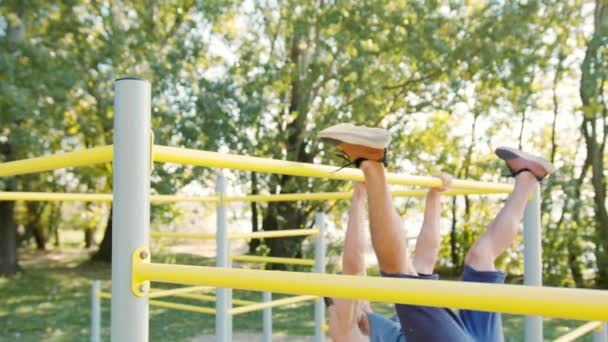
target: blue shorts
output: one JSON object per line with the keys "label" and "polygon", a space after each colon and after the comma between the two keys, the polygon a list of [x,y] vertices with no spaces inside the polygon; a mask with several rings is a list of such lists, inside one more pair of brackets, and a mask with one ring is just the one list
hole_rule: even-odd
{"label": "blue shorts", "polygon": [[[500,342],[504,340],[502,329],[501,313],[466,310],[460,310],[458,314],[447,308],[430,307],[413,305],[395,304],[396,311],[399,318],[406,341],[451,341]],[[469,266],[465,265],[461,281],[470,282],[492,283],[503,284],[506,276],[502,271],[478,271]],[[401,274],[383,274],[386,277],[423,279],[438,280],[438,274],[430,275],[418,274],[418,276]]]}

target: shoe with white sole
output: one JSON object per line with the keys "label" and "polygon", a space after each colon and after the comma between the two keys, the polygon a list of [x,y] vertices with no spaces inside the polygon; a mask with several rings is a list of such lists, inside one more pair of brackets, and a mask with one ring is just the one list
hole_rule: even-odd
{"label": "shoe with white sole", "polygon": [[547,159],[541,156],[538,156],[515,149],[507,147],[500,147],[495,150],[496,155],[503,160],[504,160],[512,175],[514,177],[523,172],[529,172],[533,174],[538,181],[542,181],[545,177],[555,170],[554,165],[550,163]]}
{"label": "shoe with white sole", "polygon": [[349,164],[342,167],[353,164],[358,167],[364,160],[370,160],[380,162],[386,164],[386,149],[391,139],[389,132],[383,129],[360,126],[356,126],[348,123],[344,123],[335,125],[321,131],[319,134],[321,141],[335,145],[342,153],[341,157],[348,160]]}

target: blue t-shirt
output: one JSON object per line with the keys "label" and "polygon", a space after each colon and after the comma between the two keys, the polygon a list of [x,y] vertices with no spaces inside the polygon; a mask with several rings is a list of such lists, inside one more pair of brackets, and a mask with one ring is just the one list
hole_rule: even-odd
{"label": "blue t-shirt", "polygon": [[371,342],[405,342],[405,338],[401,330],[401,326],[399,322],[394,320],[390,320],[380,315],[376,314],[372,312],[367,312],[367,316],[368,318],[370,331],[369,333]]}

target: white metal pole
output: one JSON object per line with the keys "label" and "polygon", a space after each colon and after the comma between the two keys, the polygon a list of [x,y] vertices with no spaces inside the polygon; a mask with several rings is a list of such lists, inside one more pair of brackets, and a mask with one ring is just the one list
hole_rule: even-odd
{"label": "white metal pole", "polygon": [[[315,241],[314,249],[315,253],[315,265],[314,269],[316,273],[325,273],[325,215],[321,212],[317,212],[315,216],[315,224],[319,231],[319,235]],[[325,340],[325,335],[323,331],[323,327],[325,320],[325,306],[323,300],[317,300],[315,303],[315,342],[321,342]]]}
{"label": "white metal pole", "polygon": [[[216,191],[219,198],[219,202],[217,206],[217,214],[216,251],[216,267],[229,267],[228,248],[228,236],[226,220],[226,210],[224,200],[226,186],[224,175],[218,175],[216,186]],[[228,331],[229,325],[229,289],[223,288],[216,288],[216,341],[221,342],[230,342]]]}
{"label": "white metal pole", "polygon": [[100,290],[100,281],[95,279],[92,283],[91,292],[91,337],[90,342],[100,342],[101,340],[100,333],[101,335],[101,311],[100,298],[98,297],[98,293]]}
{"label": "white metal pole", "polygon": [[[263,311],[263,342],[272,342],[272,308],[265,308]],[[266,291],[262,293],[263,301],[265,303],[272,301],[272,293]]]}
{"label": "white metal pole", "polygon": [[150,122],[151,104],[151,86],[148,81],[134,78],[122,78],[115,80],[114,124],[113,186],[112,249],[112,289],[111,312],[111,340],[115,342],[120,341],[138,342],[148,341],[148,296],[136,297],[132,291],[131,286],[132,264],[131,260],[133,251],[139,247],[148,247],[150,209],[149,200],[150,188],[151,126]]}
{"label": "white metal pole", "polygon": [[593,333],[593,342],[608,342],[608,323],[603,323],[603,326],[601,330],[595,330]]}
{"label": "white metal pole", "polygon": [[[525,209],[524,216],[524,230],[523,234],[524,240],[524,284],[532,286],[542,286],[542,255],[541,232],[541,199],[540,186],[538,183],[533,190],[533,198],[528,203]],[[525,342],[534,342],[543,341],[543,321],[541,316],[525,316]]]}

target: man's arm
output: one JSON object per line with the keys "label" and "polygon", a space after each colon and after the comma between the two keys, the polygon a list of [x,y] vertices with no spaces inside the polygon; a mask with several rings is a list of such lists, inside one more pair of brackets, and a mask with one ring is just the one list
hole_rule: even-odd
{"label": "man's arm", "polygon": [[444,174],[435,176],[442,179],[443,183],[442,187],[429,189],[426,199],[424,217],[422,227],[416,243],[414,262],[414,267],[418,273],[427,274],[432,274],[437,259],[441,241],[440,228],[440,202],[441,192],[445,191],[451,184],[451,177]]}
{"label": "man's arm", "polygon": [[355,183],[349,216],[343,251],[342,262],[342,270],[343,274],[352,275],[365,275],[366,271],[365,267],[364,252],[365,247],[364,222],[364,215],[366,204],[366,193],[365,186],[361,183]]}

